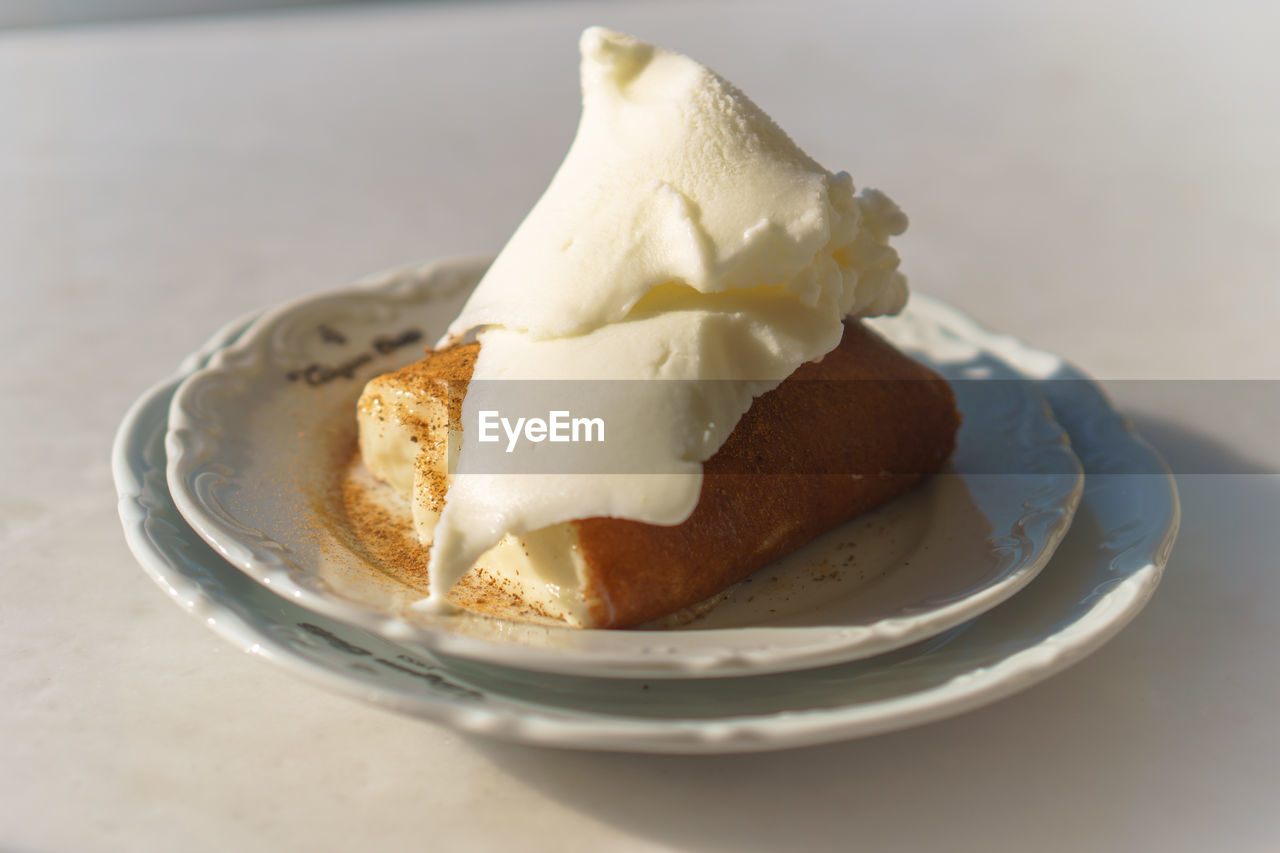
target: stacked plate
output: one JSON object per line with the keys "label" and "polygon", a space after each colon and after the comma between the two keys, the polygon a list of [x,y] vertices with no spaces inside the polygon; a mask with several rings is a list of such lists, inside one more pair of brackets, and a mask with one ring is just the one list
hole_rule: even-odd
{"label": "stacked plate", "polygon": [[116,437],[114,468],[126,538],[145,569],[179,604],[236,645],[334,690],[473,733],[543,745],[656,752],[736,752],[813,744],[902,728],[976,708],[1046,678],[1101,646],[1142,608],[1158,583],[1178,526],[1178,498],[1167,470],[1089,379],[1058,358],[982,329],[954,309],[917,295],[902,316],[876,322],[877,330],[951,379],[965,420],[950,467],[905,498],[830,533],[744,582],[707,615],[682,627],[627,631],[583,631],[468,614],[432,615],[408,606],[425,594],[420,582],[378,571],[328,506],[354,437],[354,401],[366,379],[411,361],[440,334],[486,266],[470,259],[399,271],[232,323],[132,407]]}

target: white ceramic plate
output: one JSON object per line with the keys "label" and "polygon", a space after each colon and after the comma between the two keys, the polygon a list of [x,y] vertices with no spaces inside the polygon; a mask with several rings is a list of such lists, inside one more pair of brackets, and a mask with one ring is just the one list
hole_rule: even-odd
{"label": "white ceramic plate", "polygon": [[1005,376],[1006,381],[958,382],[957,393],[964,420],[951,470],[901,500],[842,527],[761,571],[705,617],[677,630],[589,631],[513,622],[467,613],[444,616],[412,610],[426,589],[386,574],[346,543],[340,517],[325,509],[341,464],[354,442],[354,401],[366,379],[420,357],[423,342],[434,340],[483,271],[483,261],[465,260],[395,272],[372,283],[303,300],[268,313],[178,389],[170,413],[168,485],[186,520],[229,561],[272,590],[307,607],[419,651],[546,672],[640,678],[758,674],[830,664],[878,654],[939,633],[989,609],[1021,589],[1043,566],[1067,529],[1079,498],[1083,476],[1062,431],[1033,387],[925,315],[911,312],[882,328],[953,378]]}
{"label": "white ceramic plate", "polygon": [[[421,342],[433,339],[483,270],[483,261],[461,261],[397,272],[363,286],[307,299],[269,313],[180,387],[170,411],[169,484],[182,515],[222,554],[264,585],[313,609],[421,651],[548,672],[645,678],[756,674],[821,665],[873,655],[934,635],[988,609],[1019,590],[1045,564],[1070,522],[1082,485],[1078,464],[1043,402],[1027,382],[957,382],[964,423],[952,470],[901,501],[832,533],[760,573],[704,618],[681,630],[630,632],[578,631],[463,614],[446,618],[409,609],[426,591],[383,574],[348,548],[323,509],[339,459],[352,440],[354,399],[365,379],[418,357]],[[931,319],[910,313],[882,328],[953,377],[996,377],[1005,369]]]}
{"label": "white ceramic plate", "polygon": [[815,744],[885,732],[943,718],[985,705],[1049,677],[1097,649],[1135,616],[1152,596],[1176,536],[1179,512],[1174,483],[1161,462],[1084,376],[1051,356],[985,333],[959,314],[932,304],[928,309],[965,339],[993,347],[1014,365],[1038,377],[1088,470],[1082,502],[1072,527],[1047,570],[1014,599],[942,635],[876,658],[814,670],[725,680],[672,680],[648,682],[541,675],[433,658],[302,607],[272,593],[221,558],[197,536],[176,509],[167,488],[164,442],[170,400],[181,378],[236,336],[243,324],[230,326],[182,366],[178,376],[149,390],[130,410],[117,435],[112,460],[126,540],[149,575],[181,606],[239,648],[337,692],[473,733],[545,746],[673,753],[745,752]]}

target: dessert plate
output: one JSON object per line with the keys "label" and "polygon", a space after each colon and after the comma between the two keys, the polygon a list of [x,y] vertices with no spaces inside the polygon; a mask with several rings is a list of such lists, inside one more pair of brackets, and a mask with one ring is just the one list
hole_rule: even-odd
{"label": "dessert plate", "polygon": [[244,323],[229,325],[171,379],[145,393],[129,411],[116,437],[112,460],[126,540],[146,571],[178,604],[231,643],[331,690],[471,733],[545,746],[673,753],[746,752],[816,744],[900,729],[975,709],[1041,681],[1097,649],[1132,619],[1153,595],[1177,533],[1179,509],[1173,482],[1159,457],[1135,435],[1091,381],[1056,358],[988,334],[944,306],[927,306],[937,319],[1037,377],[1089,472],[1075,521],[1049,567],[1017,597],[948,632],[876,658],[807,671],[725,680],[632,681],[532,674],[423,655],[279,597],[222,559],[187,525],[168,492],[164,443],[170,401],[181,379],[238,334]]}
{"label": "dessert plate", "polygon": [[463,613],[444,616],[410,608],[427,593],[422,578],[395,576],[354,545],[340,505],[341,477],[354,451],[354,403],[365,380],[418,358],[423,344],[436,338],[486,267],[483,260],[463,260],[394,272],[359,286],[302,300],[267,313],[181,385],[173,400],[167,444],[169,488],[182,515],[222,556],[269,589],[305,607],[420,652],[545,672],[635,678],[734,676],[813,667],[871,656],[935,635],[987,610],[1020,590],[1043,567],[1069,526],[1083,486],[1079,464],[1039,394],[999,360],[919,310],[880,327],[953,380],[964,419],[951,469],[904,498],[836,530],[739,584],[709,615],[676,630],[586,631]]}

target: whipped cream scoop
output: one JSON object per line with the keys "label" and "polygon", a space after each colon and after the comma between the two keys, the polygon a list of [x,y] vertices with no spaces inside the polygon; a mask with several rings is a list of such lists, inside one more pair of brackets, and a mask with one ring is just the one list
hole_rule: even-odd
{"label": "whipped cream scoop", "polygon": [[[756,396],[773,389],[803,363],[820,358],[840,343],[844,317],[897,313],[906,302],[907,288],[888,238],[905,230],[906,218],[884,194],[866,190],[856,195],[850,175],[829,172],[804,153],[764,112],[727,81],[695,61],[620,33],[592,27],[581,37],[583,108],[576,139],[549,186],[486,273],[442,343],[452,343],[475,330],[481,347],[462,412],[462,439],[442,513],[417,527],[431,541],[429,606],[435,606],[470,567],[498,541],[573,519],[610,516],[663,525],[682,523],[697,505],[704,461],[717,451]],[[498,380],[686,380],[631,382],[626,395],[606,394],[602,413],[613,453],[626,455],[629,463],[595,473],[509,474],[477,466],[480,411],[502,404],[482,389],[502,387]],[[510,471],[531,470],[520,454],[538,451],[535,443],[510,453]]]}

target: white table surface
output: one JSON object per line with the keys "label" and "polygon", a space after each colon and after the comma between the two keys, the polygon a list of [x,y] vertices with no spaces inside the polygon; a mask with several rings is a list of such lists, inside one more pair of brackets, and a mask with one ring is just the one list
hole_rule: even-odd
{"label": "white table surface", "polygon": [[576,32],[602,22],[695,55],[742,86],[821,162],[889,191],[913,218],[901,248],[913,285],[1108,379],[1276,379],[1280,373],[1280,16],[1274,3],[787,3],[754,6],[705,3],[398,5],[0,34],[0,345],[3,356],[0,461],[0,850],[438,850],[1280,850],[1280,663],[1280,458],[1276,383],[1113,382],[1116,398],[1178,468],[1185,521],[1163,585],[1148,609],[1111,644],[1066,672],[1001,703],[943,722],[861,741],[771,754],[699,758],[561,752],[480,741],[327,693],[234,649],[169,602],[140,571],[121,537],[109,467],[110,437],[129,403],[226,319],[403,262],[496,250],[541,190],[571,138],[577,115]]}

